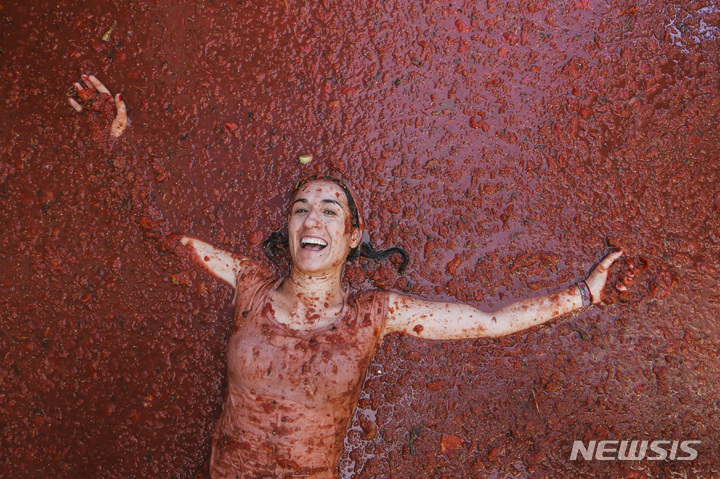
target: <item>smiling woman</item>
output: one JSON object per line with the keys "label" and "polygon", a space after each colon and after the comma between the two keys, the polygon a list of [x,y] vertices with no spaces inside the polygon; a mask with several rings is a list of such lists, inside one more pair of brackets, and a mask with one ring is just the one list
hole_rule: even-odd
{"label": "smiling woman", "polygon": [[[324,180],[335,184],[341,188],[344,194],[350,214],[350,227],[364,231],[364,221],[361,204],[358,197],[341,181],[335,178],[324,175],[314,175],[300,181],[295,189],[300,189],[306,182],[314,180]],[[383,250],[375,250],[371,244],[366,242],[362,242],[359,247],[352,248],[347,259],[354,259],[358,257],[363,257],[380,260],[385,259],[393,255],[401,255],[402,261],[398,267],[398,271],[401,275],[407,266],[409,261],[408,254],[401,248],[397,247],[393,247]],[[284,249],[288,247],[288,237],[278,232],[274,232],[264,243],[265,254],[272,260],[276,261],[287,253]]]}
{"label": "smiling woman", "polygon": [[[222,413],[214,431],[209,469],[212,478],[308,477],[333,479],[339,477],[338,463],[347,429],[369,364],[386,333],[402,333],[430,340],[442,340],[501,336],[521,331],[602,300],[610,266],[623,252],[610,252],[591,272],[587,279],[556,293],[521,301],[489,313],[464,304],[436,302],[380,290],[361,292],[346,291],[342,281],[344,264],[358,254],[382,258],[398,252],[404,257],[401,273],[408,256],[398,248],[377,252],[362,242],[364,223],[360,203],[347,185],[339,179],[315,176],[300,182],[290,202],[287,238],[275,233],[265,244],[266,253],[273,259],[285,250],[292,264],[288,276],[276,276],[267,265],[251,258],[223,251],[195,238],[181,237],[181,243],[192,249],[195,259],[217,277],[235,289],[234,325],[227,349],[228,385]],[[102,83],[90,77],[88,85],[102,92]],[[117,116],[126,124],[124,104],[117,106]]]}
{"label": "smiling woman", "polygon": [[271,258],[286,244],[292,262],[289,277],[274,277],[269,268],[249,258],[226,253],[196,239],[184,237],[181,242],[192,247],[203,264],[218,277],[235,287],[235,325],[228,348],[228,387],[223,412],[214,434],[210,473],[213,478],[246,477],[298,477],[339,478],[337,466],[348,424],[355,407],[366,370],[385,334],[396,332],[434,340],[501,336],[532,327],[569,312],[601,301],[609,267],[623,252],[610,253],[592,272],[587,280],[555,294],[519,302],[489,314],[468,305],[428,301],[385,291],[371,291],[359,294],[346,291],[341,281],[345,262],[359,246],[362,236],[362,213],[352,192],[341,180],[315,177],[302,181],[291,201],[287,240],[277,234],[265,244]]}
{"label": "smiling woman", "polygon": [[288,278],[276,278],[267,267],[248,258],[228,254],[198,240],[186,237],[181,242],[193,247],[198,259],[215,275],[236,287],[235,308],[235,326],[228,347],[228,390],[221,417],[214,434],[210,470],[211,477],[338,477],[337,467],[347,426],[355,407],[368,364],[379,346],[388,316],[390,293],[375,291],[358,294],[346,293],[341,280],[345,261],[360,245],[363,223],[357,201],[344,184],[335,179],[313,178],[301,183],[291,201],[287,240],[278,235],[271,245],[285,244],[293,262]]}

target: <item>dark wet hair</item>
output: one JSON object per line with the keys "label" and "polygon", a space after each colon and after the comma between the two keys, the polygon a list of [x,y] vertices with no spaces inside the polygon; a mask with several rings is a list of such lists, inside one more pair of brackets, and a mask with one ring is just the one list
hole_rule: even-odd
{"label": "dark wet hair", "polygon": [[[363,242],[357,247],[352,249],[346,259],[351,260],[360,257],[379,260],[385,259],[395,254],[401,255],[403,259],[401,264],[397,268],[399,274],[403,274],[409,262],[409,256],[407,252],[399,247],[393,247],[383,250],[375,250],[371,243]],[[296,192],[309,182],[319,180],[328,181],[336,184],[342,189],[345,194],[351,216],[350,220],[351,226],[355,229],[360,228],[361,222],[360,213],[352,192],[342,180],[332,177],[321,175],[314,175],[299,181],[295,188]],[[283,257],[288,246],[288,238],[286,234],[279,232],[273,232],[263,243],[263,248],[267,257],[276,263]]]}

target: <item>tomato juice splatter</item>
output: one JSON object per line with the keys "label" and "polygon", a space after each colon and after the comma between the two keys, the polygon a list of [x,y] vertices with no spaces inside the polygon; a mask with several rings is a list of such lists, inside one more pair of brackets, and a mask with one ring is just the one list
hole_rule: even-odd
{"label": "tomato juice splatter", "polygon": [[[437,342],[390,335],[372,362],[340,461],[343,477],[714,477],[720,474],[718,392],[720,346],[718,320],[720,86],[719,7],[712,1],[672,1],[300,2],[78,2],[41,0],[0,4],[0,152],[0,385],[0,477],[192,477],[209,455],[211,437],[225,387],[225,347],[231,328],[233,292],[193,263],[174,235],[187,234],[240,254],[262,257],[262,238],[284,226],[287,203],[298,180],[315,172],[343,176],[362,199],[369,237],[376,247],[403,246],[413,258],[404,276],[399,278],[392,262],[356,261],[345,269],[350,288],[383,288],[437,300],[463,301],[488,310],[574,284],[611,246],[623,246],[627,256],[611,273],[611,303],[506,338]],[[573,440],[700,440],[696,461],[569,461]],[[66,102],[81,74],[94,74],[128,104],[129,127],[120,139],[111,142],[97,125],[108,120],[102,107],[77,114]],[[628,269],[638,271],[626,294],[614,288]]]}

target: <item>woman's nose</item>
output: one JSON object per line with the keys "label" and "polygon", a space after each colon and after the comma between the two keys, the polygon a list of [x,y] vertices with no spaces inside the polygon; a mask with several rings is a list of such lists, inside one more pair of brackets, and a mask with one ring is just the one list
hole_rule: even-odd
{"label": "woman's nose", "polygon": [[313,209],[306,215],[304,223],[306,227],[317,226],[319,225],[321,221],[320,214],[314,209]]}

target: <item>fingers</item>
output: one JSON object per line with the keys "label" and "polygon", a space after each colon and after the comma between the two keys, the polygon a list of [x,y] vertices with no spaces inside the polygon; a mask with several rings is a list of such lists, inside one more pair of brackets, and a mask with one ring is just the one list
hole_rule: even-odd
{"label": "fingers", "polygon": [[83,77],[83,79],[87,85],[89,79],[90,84],[99,92],[102,93],[110,94],[111,95],[110,91],[105,87],[103,83],[98,80],[97,78],[92,75],[91,75],[87,77]]}
{"label": "fingers", "polygon": [[111,95],[110,91],[106,88],[102,82],[92,75],[81,75],[81,79],[86,86],[84,86],[78,82],[74,82],[73,84],[77,91],[82,92],[85,88],[102,93],[106,93]]}
{"label": "fingers", "polygon": [[82,84],[78,82],[74,82],[73,85],[75,88],[82,101],[87,101],[93,98],[96,94],[96,90],[86,75],[82,75],[82,79],[87,87]]}
{"label": "fingers", "polygon": [[90,83],[89,76],[85,75],[81,75],[81,78],[85,85],[92,90],[95,90],[95,88],[91,81]]}
{"label": "fingers", "polygon": [[127,110],[121,94],[117,94],[115,97],[116,110],[117,110],[116,116],[111,126],[111,134],[116,138],[122,135],[126,128],[127,124]]}
{"label": "fingers", "polygon": [[616,284],[615,288],[619,291],[623,293],[627,293],[630,286],[634,283],[634,274],[628,272],[622,277],[621,281]]}
{"label": "fingers", "polygon": [[[79,96],[81,101],[88,101],[92,99],[96,94],[96,89],[89,80],[89,78],[86,74],[81,76],[83,82],[86,86],[78,82],[74,82],[73,85]],[[69,100],[70,105],[78,112],[82,112],[83,108],[75,99],[71,98]]]}
{"label": "fingers", "polygon": [[73,98],[69,98],[69,104],[78,112],[82,112],[83,109],[81,105]]}
{"label": "fingers", "polygon": [[623,255],[624,251],[621,249],[611,253],[606,256],[598,265],[602,271],[606,271],[619,257]]}

